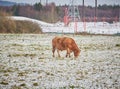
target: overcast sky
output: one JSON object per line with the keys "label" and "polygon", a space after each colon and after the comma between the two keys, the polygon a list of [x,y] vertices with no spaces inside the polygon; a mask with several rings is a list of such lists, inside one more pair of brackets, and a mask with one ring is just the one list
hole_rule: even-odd
{"label": "overcast sky", "polygon": [[[120,5],[120,0],[97,0],[98,2],[98,6],[100,4],[101,5],[105,4],[110,5],[115,5],[113,4],[118,5]],[[10,1],[20,3],[28,3],[33,5],[34,4],[37,2],[40,2],[40,0],[2,0],[3,1]],[[70,1],[72,0],[47,0],[49,2],[47,3],[54,2],[55,2],[56,5],[63,5],[68,4],[66,5],[70,4]],[[84,0],[84,3],[85,1],[85,5],[86,5],[89,6],[87,5],[94,6],[95,0]],[[75,4],[80,5],[82,5],[82,2],[83,0],[74,0],[75,2]],[[41,0],[42,4],[45,4],[46,0],[42,0]],[[1,1],[1,0],[0,0],[0,1]]]}

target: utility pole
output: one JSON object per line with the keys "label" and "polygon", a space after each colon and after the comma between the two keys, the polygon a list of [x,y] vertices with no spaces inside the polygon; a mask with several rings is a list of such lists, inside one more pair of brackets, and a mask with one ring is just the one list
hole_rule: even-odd
{"label": "utility pole", "polygon": [[119,8],[119,23],[120,21],[120,6]]}
{"label": "utility pole", "polygon": [[84,0],[83,1],[82,12],[82,18],[84,22],[85,13],[84,4]]}
{"label": "utility pole", "polygon": [[48,0],[46,0],[46,7],[48,3]]}
{"label": "utility pole", "polygon": [[95,22],[97,19],[97,0],[95,0]]}
{"label": "utility pole", "polygon": [[85,11],[84,4],[84,0],[83,0],[82,13],[83,25],[84,31],[86,31],[86,26],[85,15]]}

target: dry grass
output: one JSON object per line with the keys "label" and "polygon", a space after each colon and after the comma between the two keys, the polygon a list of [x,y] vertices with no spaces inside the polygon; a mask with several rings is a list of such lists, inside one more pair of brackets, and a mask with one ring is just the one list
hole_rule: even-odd
{"label": "dry grass", "polygon": [[36,34],[41,33],[42,33],[42,30],[38,24],[33,22],[27,21],[15,21],[12,19],[6,17],[8,16],[5,12],[1,12],[0,10],[0,33],[38,33]]}
{"label": "dry grass", "polygon": [[42,34],[33,34],[35,35],[25,34],[18,35],[12,34],[1,34],[0,37],[0,47],[1,45],[0,52],[0,77],[1,75],[0,82],[0,87],[6,89],[29,89],[33,88],[44,89],[93,89],[117,89],[120,87],[119,84],[119,71],[120,71],[119,67],[120,61],[119,62],[120,56],[119,47],[120,41],[120,37],[104,36],[82,36],[78,35],[73,37],[72,35],[68,35],[73,38],[74,38],[78,45],[81,49],[81,53],[79,57],[76,59],[73,58],[73,54],[71,58],[65,58],[65,53],[67,52],[60,52],[61,54],[61,58],[57,57],[53,58],[52,53],[51,40],[56,34],[52,35]]}

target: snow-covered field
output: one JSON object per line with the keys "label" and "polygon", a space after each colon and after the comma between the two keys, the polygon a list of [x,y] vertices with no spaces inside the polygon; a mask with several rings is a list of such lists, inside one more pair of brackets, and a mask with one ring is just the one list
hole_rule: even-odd
{"label": "snow-covered field", "polygon": [[120,89],[120,37],[118,36],[92,36],[70,35],[66,35],[73,38],[76,42],[81,50],[81,52],[80,56],[76,59],[74,59],[73,55],[73,53],[71,58],[65,58],[65,51],[61,52],[62,56],[61,58],[55,57],[54,59],[52,56],[52,51],[51,42],[52,38],[59,35],[60,36],[64,36],[61,34],[9,34],[0,34],[0,89]]}
{"label": "snow-covered field", "polygon": [[79,22],[76,23],[72,22],[67,26],[64,26],[64,23],[63,22],[59,22],[52,24],[37,20],[25,17],[17,16],[11,16],[13,17],[9,17],[15,20],[26,20],[31,21],[37,23],[41,27],[43,32],[47,32],[47,33],[51,32],[60,33],[72,33],[81,32],[85,32],[95,34],[115,34],[120,33],[120,22],[118,22],[110,24],[106,22],[95,22],[97,23],[91,22],[85,22],[87,23]]}

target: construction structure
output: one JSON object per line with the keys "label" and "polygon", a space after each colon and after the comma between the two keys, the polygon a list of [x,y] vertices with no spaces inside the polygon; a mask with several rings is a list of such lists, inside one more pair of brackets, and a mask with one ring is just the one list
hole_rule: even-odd
{"label": "construction structure", "polygon": [[79,10],[77,5],[76,4],[76,0],[70,0],[70,4],[69,4],[68,8],[65,9],[65,15],[64,19],[65,25],[68,25],[70,21],[71,22],[81,21],[80,16]]}
{"label": "construction structure", "polygon": [[76,20],[80,20],[80,15],[78,7],[76,4],[76,0],[70,0],[70,4],[68,8],[68,16],[70,19],[70,21],[74,21],[75,23]]}

